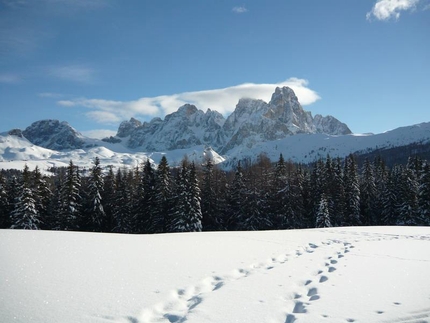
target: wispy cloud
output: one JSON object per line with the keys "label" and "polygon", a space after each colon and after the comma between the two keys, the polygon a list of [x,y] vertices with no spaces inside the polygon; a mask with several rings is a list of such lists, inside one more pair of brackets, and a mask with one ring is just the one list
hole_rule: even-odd
{"label": "wispy cloud", "polygon": [[235,86],[219,89],[201,91],[187,92],[176,94],[153,97],[146,97],[131,101],[116,101],[110,100],[81,98],[72,100],[63,100],[56,102],[60,105],[66,107],[85,107],[92,110],[87,113],[87,117],[101,123],[113,124],[132,117],[153,117],[158,116],[163,117],[167,114],[174,112],[181,106],[187,103],[196,105],[199,109],[204,110],[210,109],[215,110],[225,115],[232,112],[240,98],[248,98],[261,99],[265,101],[269,101],[276,86],[289,86],[294,90],[302,105],[309,105],[320,99],[317,93],[309,88],[307,80],[295,78],[291,78],[283,82],[271,84],[261,84],[247,83]]}
{"label": "wispy cloud", "polygon": [[410,11],[415,10],[420,0],[378,0],[373,7],[371,11],[366,14],[366,18],[369,20],[375,19],[384,21],[392,19],[399,19],[401,12],[406,11]]}
{"label": "wispy cloud", "polygon": [[248,12],[248,9],[244,6],[237,6],[233,8],[232,7],[232,11],[235,13],[241,14],[244,13]]}
{"label": "wispy cloud", "polygon": [[11,84],[16,84],[21,82],[22,80],[20,76],[16,74],[8,73],[6,74],[0,74],[0,83]]}
{"label": "wispy cloud", "polygon": [[90,138],[101,139],[112,136],[114,136],[116,135],[116,131],[105,129],[96,129],[94,130],[84,131],[80,132],[85,136]]}
{"label": "wispy cloud", "polygon": [[42,93],[38,93],[37,95],[42,98],[49,98],[58,99],[64,96],[62,95],[64,94],[56,93],[48,92],[44,92]]}
{"label": "wispy cloud", "polygon": [[51,66],[47,68],[48,74],[53,77],[67,81],[70,81],[80,83],[93,83],[95,74],[94,70],[85,66],[79,65],[65,65],[63,66]]}

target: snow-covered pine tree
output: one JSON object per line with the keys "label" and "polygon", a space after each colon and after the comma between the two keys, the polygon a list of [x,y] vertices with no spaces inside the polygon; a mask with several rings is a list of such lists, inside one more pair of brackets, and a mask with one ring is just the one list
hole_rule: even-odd
{"label": "snow-covered pine tree", "polygon": [[67,168],[65,176],[62,182],[61,192],[60,199],[60,212],[59,216],[61,229],[66,230],[74,230],[79,229],[79,225],[81,221],[81,215],[82,209],[81,202],[81,181],[79,173],[79,168],[73,164],[71,159]]}
{"label": "snow-covered pine tree", "polygon": [[170,168],[166,157],[164,155],[160,161],[155,174],[155,203],[153,211],[153,224],[154,232],[157,233],[168,232],[170,227],[171,219],[170,219],[172,208],[172,182]]}
{"label": "snow-covered pine tree", "polygon": [[374,174],[376,191],[376,195],[374,205],[374,209],[375,225],[379,225],[383,223],[382,217],[383,203],[383,191],[384,193],[388,175],[388,171],[384,162],[380,156],[377,156],[374,161]]}
{"label": "snow-covered pine tree", "polygon": [[418,203],[418,182],[416,176],[416,172],[412,169],[408,168],[404,168],[401,174],[400,180],[400,184],[398,188],[399,192],[398,198],[398,203],[397,207],[399,211],[397,222],[398,225],[417,225],[419,220]]}
{"label": "snow-covered pine tree", "polygon": [[203,175],[203,180],[201,194],[202,202],[201,200],[202,220],[202,227],[204,231],[212,231],[219,230],[220,228],[219,220],[220,216],[218,199],[218,195],[216,191],[216,181],[214,175],[214,165],[211,159],[209,157],[204,164]]}
{"label": "snow-covered pine tree", "polygon": [[127,180],[127,171],[125,170],[118,169],[116,175],[116,179],[115,206],[113,211],[114,221],[114,225],[113,232],[124,233],[131,233],[133,228],[132,227],[132,222],[131,218],[132,216],[131,195],[129,182]]}
{"label": "snow-covered pine tree", "polygon": [[418,225],[430,225],[430,164],[427,162],[424,167],[422,173],[420,180],[419,193],[419,213],[420,219]]}
{"label": "snow-covered pine tree", "polygon": [[189,175],[189,185],[190,183],[189,192],[190,207],[189,224],[189,231],[194,232],[198,232],[202,231],[202,222],[201,201],[199,183],[197,175],[196,167],[193,161],[190,166]]}
{"label": "snow-covered pine tree", "polygon": [[322,194],[322,195],[319,202],[318,210],[316,216],[316,225],[315,223],[316,228],[320,228],[331,227],[330,216],[327,198],[326,198],[325,194]]}
{"label": "snow-covered pine tree", "polygon": [[105,226],[106,220],[106,216],[102,200],[101,194],[104,188],[104,179],[102,174],[102,170],[99,159],[97,156],[94,160],[94,164],[90,170],[88,181],[87,210],[86,208],[87,217],[86,218],[89,231],[101,232]]}
{"label": "snow-covered pine tree", "polygon": [[345,191],[343,175],[342,162],[340,158],[338,158],[333,161],[333,178],[331,184],[331,198],[333,205],[332,210],[331,208],[330,214],[331,222],[332,226],[340,226],[344,222],[345,206]]}
{"label": "snow-covered pine tree", "polygon": [[41,229],[50,229],[50,221],[49,208],[51,201],[53,197],[53,193],[49,187],[47,180],[47,177],[42,175],[40,171],[38,166],[36,166],[33,172],[33,183],[34,193],[36,204],[36,208],[39,214],[41,223]]}
{"label": "snow-covered pine tree", "polygon": [[6,185],[6,180],[1,172],[0,173],[0,229],[10,228],[10,222],[9,206],[8,195]]}
{"label": "snow-covered pine tree", "polygon": [[234,178],[229,189],[227,200],[227,211],[228,213],[226,217],[226,228],[229,230],[234,230],[238,229],[240,225],[243,221],[245,214],[244,215],[247,193],[247,192],[244,180],[243,172],[240,161],[239,161],[236,169]]}
{"label": "snow-covered pine tree", "polygon": [[12,212],[11,217],[12,222],[11,229],[26,229],[35,230],[40,229],[40,219],[39,214],[36,208],[36,202],[34,198],[34,193],[31,187],[30,171],[27,165],[25,165],[22,176],[21,184],[19,189],[20,193],[15,200],[14,209]]}
{"label": "snow-covered pine tree", "polygon": [[201,222],[202,218],[200,202],[200,193],[196,171],[194,163],[189,164],[187,160],[182,160],[181,168],[176,179],[176,189],[177,187],[176,200],[172,221],[172,231],[177,232],[194,232],[202,230]]}
{"label": "snow-covered pine tree", "polygon": [[381,195],[381,204],[382,208],[381,213],[381,224],[386,225],[396,225],[399,214],[399,211],[397,206],[398,202],[398,188],[401,176],[402,170],[399,166],[394,166],[387,174],[387,176],[382,194]]}
{"label": "snow-covered pine tree", "polygon": [[277,163],[275,165],[274,170],[272,174],[271,185],[269,197],[269,212],[271,219],[272,225],[272,229],[285,229],[288,227],[287,216],[288,203],[287,194],[285,194],[285,190],[287,186],[288,179],[287,178],[287,172],[284,158],[281,152]]}
{"label": "snow-covered pine tree", "polygon": [[111,232],[115,226],[114,218],[113,214],[115,206],[115,193],[116,189],[115,176],[112,165],[108,166],[108,171],[104,178],[104,185],[102,193],[101,191],[102,200],[104,203],[105,218],[106,220],[104,224],[103,231],[107,232]]}
{"label": "snow-covered pine tree", "polygon": [[349,155],[349,156],[345,158],[344,171],[344,179],[346,203],[346,209],[344,221],[343,225],[350,226],[355,226],[361,224],[360,219],[360,195],[359,180],[356,161],[353,155]]}
{"label": "snow-covered pine tree", "polygon": [[363,225],[376,225],[375,212],[375,205],[377,193],[376,188],[373,166],[368,159],[365,159],[363,166],[362,174],[360,182],[360,201],[361,217],[361,221]]}

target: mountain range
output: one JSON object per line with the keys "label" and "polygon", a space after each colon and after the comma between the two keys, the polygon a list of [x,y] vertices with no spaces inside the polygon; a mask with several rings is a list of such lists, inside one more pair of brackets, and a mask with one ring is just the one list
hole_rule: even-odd
{"label": "mountain range", "polygon": [[170,163],[176,165],[184,156],[200,162],[207,158],[211,158],[217,163],[221,163],[226,167],[232,167],[240,159],[254,160],[262,152],[275,161],[282,152],[284,157],[293,161],[307,163],[329,154],[334,157],[342,157],[350,153],[367,153],[414,145],[428,145],[430,141],[430,124],[426,123],[398,129],[377,135],[362,135],[352,134],[348,126],[332,116],[313,115],[301,106],[293,90],[287,87],[277,87],[268,103],[260,100],[246,98],[240,99],[234,111],[226,118],[218,112],[209,109],[205,112],[190,104],[186,104],[164,118],[155,118],[149,122],[141,122],[134,118],[121,123],[115,136],[98,140],[85,137],[64,121],[52,120],[43,120],[35,122],[24,130],[14,129],[0,135],[0,168],[21,168],[23,163],[42,163],[41,169],[54,165],[61,166],[71,160],[84,166],[89,166],[96,155],[104,162],[118,167],[137,165],[147,158],[157,163],[162,155],[166,155]]}

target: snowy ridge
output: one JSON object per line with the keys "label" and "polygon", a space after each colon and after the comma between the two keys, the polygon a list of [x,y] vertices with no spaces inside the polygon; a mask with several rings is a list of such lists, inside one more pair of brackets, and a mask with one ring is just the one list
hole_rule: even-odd
{"label": "snowy ridge", "polygon": [[189,148],[166,151],[150,152],[127,148],[123,143],[110,143],[98,140],[86,138],[86,148],[62,151],[51,150],[34,145],[26,139],[18,136],[4,134],[0,136],[0,168],[8,169],[12,168],[23,169],[25,162],[31,169],[37,165],[43,170],[53,166],[66,166],[71,159],[77,166],[89,168],[95,157],[99,157],[103,166],[112,165],[116,167],[135,167],[142,164],[148,158],[157,165],[164,154],[170,165],[177,166],[184,157],[201,164],[209,157],[216,163],[220,163],[225,168],[234,167],[239,159],[255,160],[260,153],[264,153],[273,161],[277,161],[281,152],[285,159],[295,162],[308,163],[313,162],[319,158],[324,158],[329,154],[333,157],[344,157],[351,153],[359,152],[364,153],[379,149],[405,146],[414,143],[426,144],[430,142],[430,122],[416,125],[400,128],[380,134],[352,135],[298,134],[281,139],[269,141],[255,141],[251,147],[240,145],[233,148],[222,156],[212,148],[204,145],[199,145]]}
{"label": "snowy ridge", "polygon": [[219,232],[143,235],[97,234],[73,232],[0,230],[0,258],[6,260],[0,270],[0,320],[5,321],[45,323],[64,322],[172,323],[247,322],[289,323],[312,322],[427,322],[430,318],[430,281],[426,278],[430,268],[429,250],[430,232],[427,227],[351,227],[347,228],[249,232]]}

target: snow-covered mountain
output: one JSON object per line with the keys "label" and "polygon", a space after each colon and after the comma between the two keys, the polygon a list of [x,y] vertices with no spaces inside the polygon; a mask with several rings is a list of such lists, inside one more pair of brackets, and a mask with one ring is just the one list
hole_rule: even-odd
{"label": "snow-covered mountain", "polygon": [[241,99],[232,114],[226,119],[219,113],[210,109],[206,112],[199,110],[193,105],[187,104],[181,107],[175,112],[166,116],[164,120],[155,117],[151,122],[142,123],[133,118],[128,121],[122,122],[118,130],[117,137],[126,140],[126,146],[133,148],[140,147],[147,151],[184,149],[199,145],[209,145],[224,153],[235,147],[245,145],[250,148],[254,143],[284,138],[288,136],[300,133],[323,133],[333,135],[350,134],[351,130],[347,126],[331,116],[324,117],[318,114],[314,119],[310,112],[305,111],[300,104],[293,90],[288,87],[277,87],[269,103],[260,100],[250,99]]}
{"label": "snow-covered mountain", "polygon": [[234,112],[226,119],[219,113],[211,110],[204,112],[189,104],[183,106],[163,120],[158,118],[142,123],[135,119],[121,123],[116,136],[100,140],[85,137],[67,123],[54,120],[44,120],[35,122],[23,131],[16,129],[0,134],[0,168],[23,168],[26,162],[30,168],[37,165],[42,169],[47,169],[52,166],[65,166],[71,159],[76,164],[83,167],[89,167],[96,156],[103,164],[118,167],[136,167],[148,158],[157,164],[164,154],[172,166],[178,165],[185,156],[189,159],[200,163],[209,158],[227,168],[232,167],[240,160],[255,160],[259,154],[264,153],[273,161],[277,160],[280,154],[294,162],[310,163],[329,154],[333,157],[343,157],[351,153],[365,153],[378,152],[399,147],[424,146],[430,144],[430,122],[401,128],[380,134],[370,134],[364,135],[352,134],[347,126],[331,116],[324,117],[320,115],[313,117],[310,112],[304,111],[291,88],[276,88],[269,103],[260,100],[248,99],[240,99]]}
{"label": "snow-covered mountain", "polygon": [[103,166],[112,165],[116,167],[134,167],[140,164],[148,158],[157,164],[163,155],[167,157],[170,165],[175,166],[185,157],[198,163],[203,163],[206,158],[210,158],[216,163],[221,163],[222,167],[229,168],[235,166],[238,160],[255,160],[260,153],[264,153],[273,161],[277,161],[281,152],[285,158],[295,162],[309,163],[329,154],[333,157],[344,157],[351,153],[369,153],[373,151],[382,152],[393,148],[410,150],[410,145],[425,147],[430,144],[430,122],[399,128],[385,133],[361,135],[356,134],[342,135],[312,134],[299,134],[275,140],[256,142],[251,148],[241,145],[234,147],[221,156],[216,150],[204,145],[198,145],[190,148],[152,152],[145,152],[140,149],[132,149],[125,146],[124,141],[119,143],[112,143],[83,137],[86,143],[82,149],[74,149],[63,151],[56,151],[35,145],[17,133],[13,134],[4,133],[0,135],[0,169],[23,169],[25,163],[32,169],[37,165],[42,169],[47,169],[52,166],[66,166],[71,159],[80,167],[90,167],[95,157],[99,157]]}

